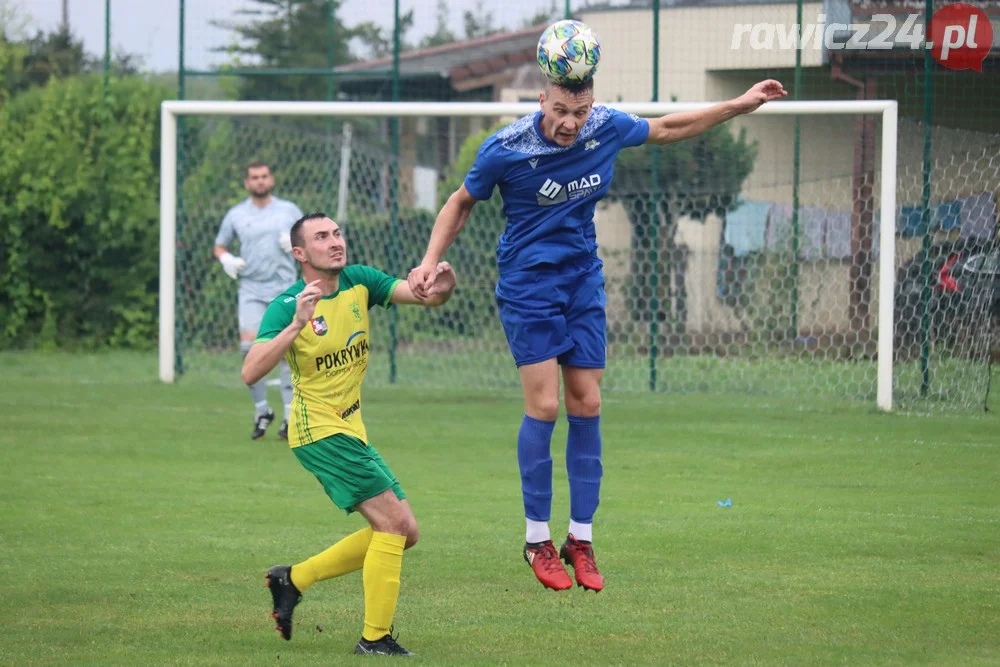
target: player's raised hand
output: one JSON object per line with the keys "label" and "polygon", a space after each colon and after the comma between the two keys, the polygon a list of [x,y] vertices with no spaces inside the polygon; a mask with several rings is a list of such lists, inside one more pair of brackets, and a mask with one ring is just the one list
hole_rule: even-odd
{"label": "player's raised hand", "polygon": [[428,297],[430,288],[434,283],[439,265],[435,264],[425,264],[424,263],[412,269],[408,276],[407,280],[412,293],[418,298],[423,300]]}
{"label": "player's raised hand", "polygon": [[296,297],[296,306],[295,319],[297,323],[304,327],[312,318],[317,304],[322,296],[322,292],[319,286],[319,280],[309,282]]}
{"label": "player's raised hand", "polygon": [[435,278],[428,291],[428,295],[450,294],[454,289],[457,283],[457,279],[454,270],[448,262],[443,261],[438,263],[436,267],[437,271]]}
{"label": "player's raised hand", "polygon": [[779,99],[784,97],[788,94],[780,82],[772,79],[767,79],[756,84],[736,100],[741,113],[749,113],[755,110],[767,102]]}

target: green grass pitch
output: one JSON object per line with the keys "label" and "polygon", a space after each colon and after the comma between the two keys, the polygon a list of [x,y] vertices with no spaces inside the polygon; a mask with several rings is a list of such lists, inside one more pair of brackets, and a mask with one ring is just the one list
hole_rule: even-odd
{"label": "green grass pitch", "polygon": [[[582,664],[983,665],[1000,663],[1000,420],[995,413],[880,414],[868,403],[784,397],[606,394],[603,423],[605,470],[602,501],[595,526],[595,550],[608,584],[603,593],[543,591],[520,556],[523,526],[515,443],[522,407],[518,393],[374,386],[365,390],[364,414],[374,443],[402,480],[421,526],[421,543],[404,557],[396,631],[422,664]],[[271,564],[302,560],[363,525],[360,516],[344,517],[273,433],[260,442],[250,441],[249,396],[237,381],[238,356],[227,381],[158,384],[153,355],[4,353],[0,355],[0,566],[4,631],[0,651],[2,665],[305,665],[354,663],[351,651],[361,632],[363,598],[360,572],[314,586],[297,610],[294,641],[284,643],[274,631],[263,574]],[[566,424],[562,415],[552,440],[556,487],[551,528],[561,541],[569,517],[564,455]]]}

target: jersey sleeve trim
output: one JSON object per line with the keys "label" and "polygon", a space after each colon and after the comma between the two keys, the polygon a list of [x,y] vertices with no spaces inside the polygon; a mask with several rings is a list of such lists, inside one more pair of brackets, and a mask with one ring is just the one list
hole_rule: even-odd
{"label": "jersey sleeve trim", "polygon": [[387,295],[384,301],[381,305],[382,307],[387,308],[392,305],[392,299],[395,291],[399,284],[404,281],[401,279],[397,278],[390,284]]}
{"label": "jersey sleeve trim", "polygon": [[277,335],[266,334],[258,337],[254,339],[253,343],[257,343],[268,342],[274,339]]}

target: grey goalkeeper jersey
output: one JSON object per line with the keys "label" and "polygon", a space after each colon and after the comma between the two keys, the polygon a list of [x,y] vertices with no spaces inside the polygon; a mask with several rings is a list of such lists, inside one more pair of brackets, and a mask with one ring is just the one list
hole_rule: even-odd
{"label": "grey goalkeeper jersey", "polygon": [[235,237],[239,242],[238,256],[245,260],[246,265],[240,275],[240,291],[249,293],[259,298],[271,300],[297,280],[296,262],[292,256],[280,247],[279,234],[287,234],[294,222],[304,215],[294,203],[272,196],[268,205],[263,208],[256,207],[250,198],[231,208],[224,217],[214,244],[230,248]]}

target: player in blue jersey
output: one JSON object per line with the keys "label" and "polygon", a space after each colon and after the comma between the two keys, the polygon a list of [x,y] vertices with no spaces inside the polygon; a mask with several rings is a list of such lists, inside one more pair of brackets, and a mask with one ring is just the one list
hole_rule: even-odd
{"label": "player in blue jersey", "polygon": [[[603,471],[600,423],[601,385],[606,356],[606,325],[603,265],[598,256],[594,215],[596,203],[607,193],[612,177],[614,160],[622,149],[643,144],[665,144],[694,137],[719,124],[787,95],[779,81],[763,80],[738,98],[701,110],[645,119],[594,103],[592,80],[574,89],[550,83],[540,97],[540,110],[496,132],[484,142],[462,186],[450,196],[438,215],[423,261],[407,276],[412,290],[419,298],[428,295],[436,277],[436,266],[465,224],[476,202],[489,199],[498,186],[507,223],[496,250],[499,273],[496,296],[500,319],[521,379],[525,409],[518,437],[518,458],[527,528],[523,555],[541,584],[559,591],[573,586],[560,557],[573,567],[578,585],[600,592],[605,584],[594,559],[592,529]],[[569,427],[566,460],[570,491],[570,518],[568,536],[557,553],[549,533],[552,486],[551,436],[559,409],[560,365]]]}

